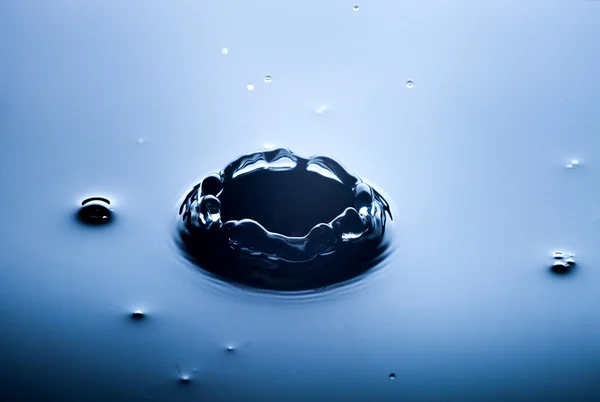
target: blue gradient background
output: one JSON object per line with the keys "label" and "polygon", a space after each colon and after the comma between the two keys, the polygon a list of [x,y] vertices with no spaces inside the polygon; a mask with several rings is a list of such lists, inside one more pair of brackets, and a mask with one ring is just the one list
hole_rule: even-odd
{"label": "blue gradient background", "polygon": [[[0,295],[0,401],[401,401],[592,401],[600,399],[600,250],[599,134],[600,2],[571,0],[493,1],[363,1],[356,13],[348,0],[160,1],[4,0],[0,2]],[[213,281],[190,268],[173,245],[172,230],[179,198],[201,177],[220,168],[239,155],[263,148],[267,144],[286,147],[301,155],[323,154],[333,157],[382,191],[392,201],[394,252],[380,269],[351,286],[321,294],[287,297],[247,292]],[[75,224],[71,218],[81,199],[97,194],[111,198],[117,219],[108,227],[95,230]],[[578,265],[574,274],[558,278],[547,271],[554,249],[575,252]],[[132,323],[127,316],[137,308],[147,313],[147,320]],[[192,379],[189,385],[180,384],[176,364]],[[583,161],[575,170],[564,169],[570,157]],[[261,80],[267,72],[274,77],[269,85]]]}

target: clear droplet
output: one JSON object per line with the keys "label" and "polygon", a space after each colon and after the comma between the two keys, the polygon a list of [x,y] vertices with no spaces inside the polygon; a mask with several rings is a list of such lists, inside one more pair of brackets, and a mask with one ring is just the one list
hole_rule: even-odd
{"label": "clear droplet", "polygon": [[235,349],[233,345],[228,345],[226,349],[229,352],[233,352]]}
{"label": "clear droplet", "polygon": [[575,265],[575,262],[574,257],[570,256],[565,259],[565,264],[566,262],[567,266],[571,266]]}
{"label": "clear droplet", "polygon": [[560,251],[555,251],[552,256],[553,256],[554,259],[562,259],[564,257],[564,253]]}
{"label": "clear droplet", "polygon": [[412,80],[408,80],[406,83],[406,87],[409,88],[413,88],[414,86],[414,82]]}
{"label": "clear droplet", "polygon": [[254,90],[254,85],[252,84],[248,84],[247,87],[248,90],[250,91]]}
{"label": "clear droplet", "polygon": [[223,55],[227,55],[229,51],[228,48],[223,48],[221,51]]}
{"label": "clear droplet", "polygon": [[358,11],[359,10],[359,6],[360,5],[356,4],[353,6],[354,11]]}
{"label": "clear droplet", "polygon": [[269,83],[272,81],[272,76],[270,74],[266,74],[264,77],[264,82]]}
{"label": "clear droplet", "polygon": [[390,373],[389,375],[389,379],[391,380],[395,380],[396,378],[396,374],[394,373]]}
{"label": "clear droplet", "polygon": [[142,144],[146,141],[142,138],[138,138],[137,142],[140,144]]}

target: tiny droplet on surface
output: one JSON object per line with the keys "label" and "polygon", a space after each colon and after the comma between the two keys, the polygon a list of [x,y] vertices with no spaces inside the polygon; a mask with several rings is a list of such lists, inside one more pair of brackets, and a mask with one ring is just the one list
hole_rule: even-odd
{"label": "tiny droplet on surface", "polygon": [[554,259],[562,259],[564,256],[563,252],[559,251],[555,251],[552,256],[553,256]]}
{"label": "tiny droplet on surface", "polygon": [[406,83],[406,87],[409,88],[413,88],[414,86],[414,82],[412,80],[408,80]]}
{"label": "tiny droplet on surface", "polygon": [[144,318],[145,316],[145,315],[142,311],[138,310],[136,310],[131,314],[131,318],[135,320],[140,320]]}
{"label": "tiny droplet on surface", "polygon": [[575,261],[573,257],[569,257],[567,259],[566,257],[565,263],[568,265],[566,266],[571,266],[575,265]]}
{"label": "tiny droplet on surface", "polygon": [[360,5],[356,4],[353,6],[354,11],[358,11],[359,10],[359,6]]}
{"label": "tiny droplet on surface", "polygon": [[227,55],[229,51],[228,48],[223,48],[221,51],[223,55]]}
{"label": "tiny droplet on surface", "polygon": [[264,82],[269,83],[272,81],[272,76],[270,74],[266,74],[264,77]]}
{"label": "tiny droplet on surface", "polygon": [[248,90],[250,91],[254,90],[254,85],[252,84],[248,84],[247,87]]}
{"label": "tiny droplet on surface", "polygon": [[562,274],[567,272],[569,267],[568,266],[566,262],[562,260],[556,260],[552,267],[552,271],[559,274]]}
{"label": "tiny droplet on surface", "polygon": [[233,352],[235,350],[234,347],[235,346],[229,345],[228,345],[226,349],[229,352]]}
{"label": "tiny droplet on surface", "polygon": [[390,373],[389,375],[389,379],[391,380],[395,380],[396,378],[396,374],[394,373]]}
{"label": "tiny droplet on surface", "polygon": [[82,207],[79,209],[78,218],[85,223],[95,225],[108,223],[111,219],[112,211],[110,208],[110,202],[108,199],[101,197],[91,197],[81,202]]}

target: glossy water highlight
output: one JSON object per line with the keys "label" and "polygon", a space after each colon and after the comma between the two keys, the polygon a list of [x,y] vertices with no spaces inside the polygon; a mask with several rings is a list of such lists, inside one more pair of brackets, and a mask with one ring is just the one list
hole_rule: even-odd
{"label": "glossy water highlight", "polygon": [[318,156],[305,159],[285,148],[242,156],[232,162],[220,173],[207,176],[188,193],[180,208],[178,240],[187,258],[205,270],[225,280],[264,289],[294,291],[321,288],[346,281],[365,272],[381,261],[387,243],[384,239],[387,214],[391,217],[389,204],[377,191],[346,170],[339,163],[328,157]]}

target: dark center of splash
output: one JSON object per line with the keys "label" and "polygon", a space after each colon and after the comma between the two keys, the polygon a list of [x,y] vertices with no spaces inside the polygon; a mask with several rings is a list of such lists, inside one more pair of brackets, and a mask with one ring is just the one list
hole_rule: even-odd
{"label": "dark center of splash", "polygon": [[386,214],[390,214],[389,205],[378,192],[344,169],[339,163],[328,157],[301,158],[285,148],[243,156],[232,162],[219,173],[207,176],[188,193],[180,209],[179,241],[185,255],[201,268],[223,279],[255,287],[276,290],[305,290],[319,288],[342,282],[362,274],[380,261],[385,247],[384,239]]}
{"label": "dark center of splash", "polygon": [[347,208],[354,206],[354,195],[351,189],[337,181],[314,172],[294,169],[286,171],[259,170],[231,181],[230,185],[224,188],[222,193],[218,196],[221,202],[221,218],[224,222],[236,220],[250,219],[259,223],[269,231],[288,236],[306,236],[312,228],[320,223],[329,222]]}

